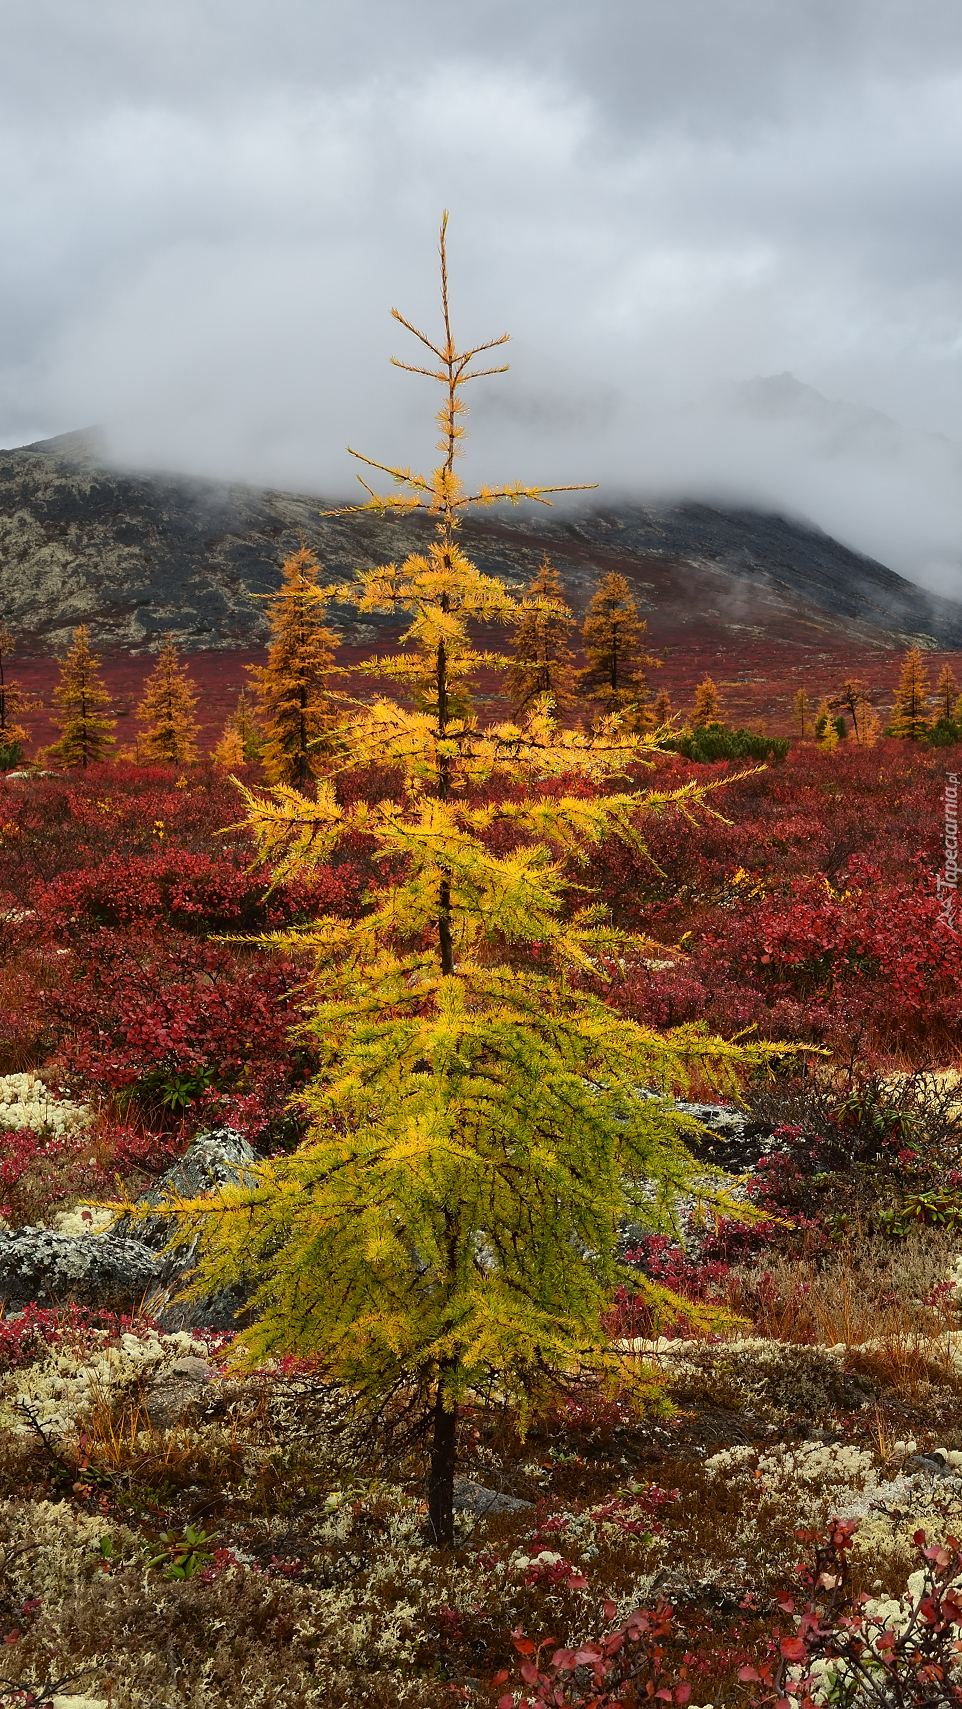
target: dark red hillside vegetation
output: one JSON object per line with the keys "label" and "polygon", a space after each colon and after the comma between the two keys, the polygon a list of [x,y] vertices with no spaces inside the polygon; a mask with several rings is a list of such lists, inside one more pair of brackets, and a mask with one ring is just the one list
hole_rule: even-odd
{"label": "dark red hillside vegetation", "polygon": [[[235,787],[217,768],[164,769],[116,763],[57,778],[0,782],[0,1070],[40,1068],[101,1108],[105,1133],[165,1135],[171,1145],[215,1120],[228,1119],[265,1145],[287,1144],[298,1129],[286,1103],[311,1069],[311,1055],[295,1034],[308,966],[249,941],[249,935],[330,913],[354,915],[380,876],[359,844],[309,881],[268,890],[269,873],[254,866]],[[714,799],[724,819],[673,814],[647,823],[651,861],[614,840],[597,851],[588,870],[573,869],[572,906],[583,904],[585,882],[621,925],[646,932],[664,947],[640,964],[605,969],[601,980],[618,1008],[662,1028],[695,1019],[727,1035],[751,1027],[767,1038],[812,1041],[864,1066],[952,1061],[962,1038],[962,960],[957,937],[940,918],[933,881],[942,859],[942,781],[953,752],[888,739],[868,750],[848,741],[831,753],[796,743],[785,762],[743,777],[735,764],[699,767],[677,758],[658,761],[658,781],[733,776]],[[383,775],[361,784],[378,796],[391,782]]]}

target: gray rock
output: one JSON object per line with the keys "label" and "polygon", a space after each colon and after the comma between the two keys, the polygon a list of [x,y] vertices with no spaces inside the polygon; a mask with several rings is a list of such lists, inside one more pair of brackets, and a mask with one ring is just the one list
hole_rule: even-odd
{"label": "gray rock", "polygon": [[167,1429],[178,1423],[189,1409],[203,1400],[212,1380],[211,1368],[203,1358],[188,1356],[176,1361],[169,1371],[155,1379],[145,1397],[145,1404],[150,1424],[157,1430]]}
{"label": "gray rock", "polygon": [[464,1477],[459,1476],[454,1479],[453,1507],[455,1511],[471,1512],[479,1516],[494,1513],[519,1511],[532,1509],[534,1504],[528,1501],[485,1488]]}
{"label": "gray rock", "polygon": [[929,1454],[919,1454],[909,1457],[904,1463],[903,1469],[907,1473],[921,1473],[933,1479],[954,1479],[957,1475],[955,1469],[948,1464],[943,1454],[937,1450]]}
{"label": "gray rock", "polygon": [[68,1236],[49,1229],[28,1227],[0,1235],[0,1292],[5,1312],[34,1303],[43,1306],[61,1305],[71,1301],[87,1306],[128,1313],[148,1304],[161,1282],[161,1268],[155,1253],[141,1240],[111,1234]]}
{"label": "gray rock", "polygon": [[[253,1177],[244,1173],[244,1165],[255,1161],[255,1154],[246,1140],[232,1128],[222,1127],[198,1136],[178,1162],[159,1179],[155,1185],[141,1196],[136,1204],[158,1206],[171,1196],[196,1197],[215,1192],[218,1188],[241,1180],[252,1185]],[[170,1238],[171,1224],[169,1218],[160,1215],[131,1224],[129,1219],[120,1219],[114,1232],[136,1227],[137,1238],[156,1250],[162,1249]]]}
{"label": "gray rock", "polygon": [[[211,1296],[187,1300],[178,1298],[196,1262],[197,1241],[164,1251],[173,1231],[172,1219],[159,1214],[134,1223],[127,1217],[117,1223],[115,1233],[136,1233],[136,1238],[157,1254],[158,1279],[167,1294],[156,1314],[162,1327],[169,1330],[202,1327],[233,1331],[249,1297],[249,1290],[240,1282]],[[255,1154],[246,1140],[234,1130],[226,1126],[198,1136],[181,1159],[137,1202],[158,1207],[173,1194],[194,1198],[216,1192],[219,1187],[240,1181],[253,1184],[253,1176],[244,1173],[244,1165],[255,1161]]]}
{"label": "gray rock", "polygon": [[[205,1327],[227,1330],[237,1328],[237,1315],[247,1304],[248,1290],[240,1283],[214,1296],[183,1302],[178,1297],[196,1261],[196,1242],[164,1252],[173,1227],[169,1218],[160,1214],[135,1222],[124,1216],[102,1234],[65,1235],[47,1228],[25,1228],[0,1235],[0,1299],[5,1310],[18,1310],[30,1303],[51,1306],[72,1302],[119,1312],[147,1309],[165,1329]],[[243,1165],[255,1160],[251,1146],[234,1130],[224,1128],[199,1136],[178,1163],[139,1201],[158,1206],[172,1192],[198,1197],[244,1176]]]}

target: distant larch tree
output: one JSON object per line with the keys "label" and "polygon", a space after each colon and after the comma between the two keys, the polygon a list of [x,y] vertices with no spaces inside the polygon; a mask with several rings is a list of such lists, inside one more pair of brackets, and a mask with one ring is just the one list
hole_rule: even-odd
{"label": "distant larch tree", "polygon": [[506,685],[516,716],[522,716],[541,695],[549,695],[559,711],[572,705],[573,654],[568,644],[574,624],[572,612],[565,601],[560,576],[546,555],[528,585],[514,621],[515,635],[512,651],[512,663],[506,675]]}
{"label": "distant larch tree", "polygon": [[107,758],[114,744],[113,729],[117,720],[103,715],[102,709],[110,705],[111,697],[100,675],[99,661],[90,649],[88,627],[81,624],[74,632],[70,647],[61,665],[59,682],[53,693],[54,702],[60,710],[54,719],[62,733],[60,739],[45,751],[45,756],[69,768],[84,767]]}
{"label": "distant larch tree", "polygon": [[809,702],[806,690],[800,687],[793,699],[793,712],[796,726],[799,736],[802,740],[806,739],[810,721],[809,714]]}
{"label": "distant larch tree", "polygon": [[889,731],[890,735],[909,740],[920,740],[924,738],[930,726],[928,711],[930,696],[929,679],[920,649],[916,647],[907,651],[902,664]]}
{"label": "distant larch tree", "polygon": [[245,687],[239,693],[236,709],[226,722],[220,738],[211,755],[215,762],[230,770],[257,761],[261,751],[261,740],[250,697]]}
{"label": "distant larch tree", "polygon": [[37,709],[40,703],[23,689],[20,683],[9,676],[9,660],[15,649],[14,636],[5,623],[0,622],[0,767],[15,765],[22,759],[22,745],[28,739],[29,729],[20,721],[26,713]]}
{"label": "distant larch tree", "polygon": [[143,698],[137,708],[137,716],[144,728],[138,742],[138,752],[144,761],[183,766],[192,763],[197,757],[196,741],[198,726],[195,714],[197,694],[186,667],[182,664],[172,636],[167,634],[154,670],[146,682]]}
{"label": "distant larch tree", "polygon": [[697,688],[695,705],[691,715],[691,724],[694,729],[702,729],[721,722],[721,703],[716,686],[710,676],[706,676]]}
{"label": "distant larch tree", "polygon": [[653,720],[655,727],[660,728],[667,726],[671,721],[673,714],[672,704],[668,692],[662,689],[657,696],[652,707]]}
{"label": "distant larch tree", "polygon": [[959,697],[959,686],[956,680],[950,663],[945,662],[936,686],[936,715],[939,720],[953,721]]}
{"label": "distant larch tree", "polygon": [[612,571],[602,581],[588,606],[581,637],[588,664],[577,676],[577,691],[604,716],[621,715],[628,727],[639,733],[654,727],[646,671],[662,663],[644,650],[648,622],[640,617],[627,579]]}
{"label": "distant larch tree", "polygon": [[265,737],[261,755],[266,777],[272,783],[303,788],[322,769],[324,741],[330,734],[334,720],[329,688],[337,637],[322,624],[325,597],[319,585],[320,567],[314,554],[304,545],[282,564],[282,588],[268,601],[267,614],[273,638],[265,667],[250,667]]}
{"label": "distant larch tree", "polygon": [[837,713],[843,722],[838,735],[848,734],[844,724],[845,716],[851,717],[853,733],[859,745],[873,746],[880,731],[880,722],[874,710],[867,685],[858,679],[846,679],[838,693],[828,701],[830,709]]}

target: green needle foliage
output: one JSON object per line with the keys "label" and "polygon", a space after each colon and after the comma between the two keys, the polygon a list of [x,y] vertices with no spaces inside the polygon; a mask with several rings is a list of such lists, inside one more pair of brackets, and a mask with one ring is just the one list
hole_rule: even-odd
{"label": "green needle foliage", "polygon": [[[200,1237],[198,1291],[246,1274],[255,1286],[256,1319],[243,1340],[255,1359],[281,1351],[315,1356],[323,1373],[373,1410],[400,1391],[423,1398],[431,1432],[428,1514],[437,1540],[452,1543],[457,1407],[466,1397],[493,1390],[524,1418],[549,1396],[590,1378],[616,1388],[629,1380],[600,1323],[618,1275],[614,1249],[624,1212],[670,1227],[676,1193],[694,1190],[718,1206],[722,1195],[694,1179],[683,1119],[637,1088],[669,1090],[697,1078],[732,1088],[748,1063],[765,1063],[772,1047],[725,1042],[690,1026],[664,1037],[622,1018],[584,988],[600,957],[645,954],[646,944],[613,934],[597,908],[571,913],[571,865],[610,833],[639,843],[638,818],[705,805],[705,790],[592,792],[583,783],[607,779],[654,746],[652,738],[625,734],[616,715],[587,733],[558,730],[543,700],[523,725],[481,726],[468,707],[472,673],[492,656],[474,649],[467,628],[480,620],[511,621],[518,607],[501,582],[480,573],[455,542],[463,510],[500,499],[545,501],[547,489],[481,488],[468,495],[454,471],[463,411],[460,394],[480,350],[458,353],[449,328],[444,225],[441,231],[443,339],[437,346],[412,328],[437,361],[427,372],[444,386],[440,465],[428,478],[388,466],[400,492],[360,508],[426,508],[437,526],[429,551],[365,572],[346,590],[362,610],[393,608],[409,618],[400,653],[370,667],[403,683],[410,705],[380,698],[354,712],[338,746],[345,764],[392,763],[404,772],[397,799],[341,805],[330,775],[310,798],[287,785],[245,795],[259,849],[280,880],[326,860],[341,840],[362,832],[376,841],[387,874],[358,923],[324,918],[295,940],[315,953],[315,1006],[306,1026],[322,1063],[303,1100],[312,1125],[298,1152],[253,1168],[254,1183],[224,1188],[216,1200],[174,1201],[179,1233]],[[641,1394],[657,1385],[636,1376]]]}

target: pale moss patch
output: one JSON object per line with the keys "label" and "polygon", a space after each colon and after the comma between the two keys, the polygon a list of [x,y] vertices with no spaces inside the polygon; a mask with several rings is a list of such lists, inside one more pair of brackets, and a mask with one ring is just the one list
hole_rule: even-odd
{"label": "pale moss patch", "polygon": [[169,1371],[176,1360],[203,1352],[203,1344],[185,1332],[152,1333],[144,1337],[125,1332],[117,1344],[111,1344],[107,1330],[85,1330],[83,1344],[72,1338],[50,1348],[37,1362],[8,1371],[0,1382],[0,1428],[19,1434],[32,1431],[31,1417],[45,1432],[61,1437],[71,1434],[96,1405],[112,1405],[127,1393],[142,1389]]}
{"label": "pale moss patch", "polygon": [[105,1557],[103,1542],[108,1537],[113,1559],[121,1558],[134,1562],[145,1557],[145,1545],[138,1534],[119,1522],[79,1513],[67,1502],[10,1501],[0,1502],[0,1544],[4,1576],[22,1596],[60,1601],[101,1576]]}

